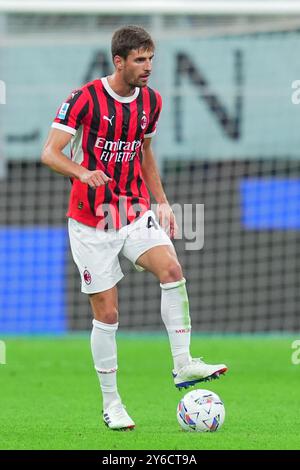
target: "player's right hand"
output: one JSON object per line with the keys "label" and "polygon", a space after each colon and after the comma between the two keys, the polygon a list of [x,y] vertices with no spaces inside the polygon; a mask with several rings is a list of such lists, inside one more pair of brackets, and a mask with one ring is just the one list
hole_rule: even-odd
{"label": "player's right hand", "polygon": [[113,180],[111,178],[105,174],[102,170],[98,170],[90,171],[88,170],[86,171],[80,175],[80,182],[88,184],[91,188],[95,189],[100,186],[104,185]]}

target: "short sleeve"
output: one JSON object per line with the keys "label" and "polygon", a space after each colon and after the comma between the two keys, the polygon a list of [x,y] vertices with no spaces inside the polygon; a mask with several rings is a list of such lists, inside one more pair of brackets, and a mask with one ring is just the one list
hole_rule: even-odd
{"label": "short sleeve", "polygon": [[87,115],[89,107],[89,101],[85,91],[81,89],[72,92],[65,102],[62,103],[58,110],[52,126],[53,127],[75,135],[77,130],[80,126],[85,116]]}
{"label": "short sleeve", "polygon": [[144,137],[147,138],[153,137],[156,133],[156,130],[159,117],[161,112],[162,106],[162,100],[161,95],[157,92],[155,92],[155,97],[156,99],[155,106],[150,116],[150,121],[145,133]]}

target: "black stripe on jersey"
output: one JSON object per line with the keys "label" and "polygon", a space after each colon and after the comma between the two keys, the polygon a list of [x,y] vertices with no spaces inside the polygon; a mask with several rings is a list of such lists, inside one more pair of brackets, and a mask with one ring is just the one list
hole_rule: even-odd
{"label": "black stripe on jersey", "polygon": [[[106,136],[106,141],[113,141],[115,140],[115,136],[116,114],[116,109],[115,105],[114,100],[107,92],[103,87],[103,90],[107,100],[107,109],[110,120],[114,115],[114,118],[111,125],[109,121],[108,124]],[[109,189],[107,185],[106,184],[105,201],[106,202],[110,202],[112,198],[112,194],[110,189]],[[107,167],[109,162],[104,160],[102,160],[102,162],[105,167],[105,172],[108,176],[112,176],[106,172]]]}
{"label": "black stripe on jersey", "polygon": [[[135,140],[139,140],[142,132],[141,124],[140,126],[143,110],[143,94],[141,91],[137,99],[137,127],[136,131]],[[129,162],[129,168],[128,177],[126,185],[126,194],[128,197],[132,197],[131,184],[134,177],[134,163],[135,159],[133,159],[133,160]],[[136,197],[132,199],[132,205],[137,204],[139,199]],[[140,153],[142,149],[139,149],[138,153],[135,158],[139,158]]]}
{"label": "black stripe on jersey", "polygon": [[[149,120],[149,124],[148,128],[149,128],[150,125],[152,129],[152,127],[154,122],[155,122],[154,117],[154,113],[156,108],[157,102],[157,98],[155,92],[150,88],[148,88],[150,101],[150,111]],[[148,129],[147,129],[147,132],[150,133]]]}
{"label": "black stripe on jersey", "polygon": [[[100,118],[100,111],[99,104],[96,93],[94,85],[90,85],[88,88],[90,94],[92,98],[93,104],[93,111],[88,138],[87,145],[87,150],[89,155],[88,168],[91,172],[92,171],[96,170],[97,166],[97,162],[96,157],[94,153],[94,149],[97,137],[97,133],[93,130],[98,128],[98,121]],[[96,215],[95,206],[95,202],[96,190],[87,185],[88,199],[91,211],[95,217]]]}
{"label": "black stripe on jersey", "polygon": [[[122,120],[122,131],[120,139],[122,141],[128,141],[128,132],[130,124],[130,104],[126,103],[122,103],[122,108],[123,113]],[[116,186],[114,190],[115,194],[120,195],[120,189],[119,184],[123,169],[123,165],[116,162],[115,166],[113,179],[116,183]],[[122,226],[129,224],[129,219],[128,221],[127,215],[122,202],[122,197],[118,205],[120,220]]]}
{"label": "black stripe on jersey", "polygon": [[88,112],[89,106],[89,102],[87,102],[82,108],[77,117],[76,124],[76,129],[78,129],[81,124],[82,119],[85,117]]}
{"label": "black stripe on jersey", "polygon": [[[105,137],[107,141],[114,141],[115,139],[116,112],[116,108],[115,105],[114,100],[107,92],[103,86],[103,91],[105,95],[107,102],[107,108],[108,116],[111,120],[112,116],[115,118],[111,121],[113,123],[108,122],[107,132]],[[104,199],[103,204],[109,204],[112,199],[112,192],[107,183],[105,187]],[[113,219],[112,221],[112,215],[110,211],[106,211],[106,220],[105,231],[109,227],[113,227],[115,224]],[[109,161],[101,160],[104,166],[104,171],[107,176],[112,177],[107,170],[107,168]]]}
{"label": "black stripe on jersey", "polygon": [[137,180],[137,185],[139,193],[139,196],[142,197],[141,188],[141,186],[143,181],[141,177],[140,176],[139,174]]}
{"label": "black stripe on jersey", "polygon": [[[159,108],[155,114],[153,124],[155,124],[155,123],[158,119],[160,113],[160,109]],[[153,129],[153,126],[152,127]]]}
{"label": "black stripe on jersey", "polygon": [[63,120],[59,121],[64,124],[68,123],[69,117],[72,110],[75,104],[82,94],[83,93],[82,90],[78,90],[80,91],[74,92],[74,96],[65,101],[71,105],[69,106],[65,117]]}
{"label": "black stripe on jersey", "polygon": [[[128,133],[130,122],[130,105],[127,103],[123,103],[122,106],[123,113],[122,124],[122,131],[120,139],[122,141],[127,141]],[[113,179],[115,180],[117,185],[114,191],[117,194],[121,193],[120,192],[119,183],[121,177],[122,171],[122,165],[118,165],[116,164],[115,166]]]}

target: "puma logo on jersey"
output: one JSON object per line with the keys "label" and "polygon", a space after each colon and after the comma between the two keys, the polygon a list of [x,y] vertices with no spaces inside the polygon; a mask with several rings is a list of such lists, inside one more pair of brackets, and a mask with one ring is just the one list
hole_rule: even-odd
{"label": "puma logo on jersey", "polygon": [[109,121],[110,125],[112,125],[112,121],[114,117],[114,114],[110,119],[109,117],[104,115],[103,118],[105,120]]}

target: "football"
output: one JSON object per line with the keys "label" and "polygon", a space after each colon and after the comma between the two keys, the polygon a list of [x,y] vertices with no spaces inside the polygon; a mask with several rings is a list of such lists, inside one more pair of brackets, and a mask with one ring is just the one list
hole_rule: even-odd
{"label": "football", "polygon": [[223,403],[219,396],[212,391],[201,389],[197,389],[187,393],[179,402],[177,408],[177,419],[183,430],[195,432],[216,432],[222,425],[225,418],[225,408]]}

